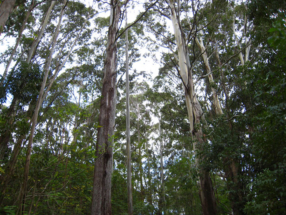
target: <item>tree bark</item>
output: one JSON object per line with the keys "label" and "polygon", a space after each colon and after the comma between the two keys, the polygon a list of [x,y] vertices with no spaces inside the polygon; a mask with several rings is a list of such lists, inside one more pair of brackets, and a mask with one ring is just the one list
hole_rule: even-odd
{"label": "tree bark", "polygon": [[13,11],[15,3],[16,3],[16,0],[3,0],[3,1],[0,7],[0,36],[2,32],[7,20],[8,20],[10,13]]}
{"label": "tree bark", "polygon": [[[129,95],[129,64],[128,45],[128,28],[126,31],[126,124],[127,144],[126,148],[127,154],[127,180],[128,200],[128,214],[131,215],[133,214],[132,186],[131,164],[131,157],[130,138],[130,114]],[[126,27],[127,25],[127,7],[126,9]]]}
{"label": "tree bark", "polygon": [[196,151],[202,149],[203,145],[203,135],[201,127],[203,120],[203,112],[201,106],[196,97],[194,93],[194,87],[192,73],[190,64],[189,57],[183,32],[181,30],[180,21],[175,8],[174,0],[169,0],[169,4],[171,11],[171,17],[174,30],[178,53],[179,62],[180,74],[185,90],[185,95],[190,125],[190,130],[194,139],[193,143],[193,147],[195,152],[196,160],[196,164],[199,169],[200,189],[200,195],[203,212],[204,215],[216,215],[217,211],[215,197],[211,179],[208,171],[200,167],[200,164],[204,157],[198,155]]}
{"label": "tree bark", "polygon": [[55,5],[56,1],[52,1],[48,10],[46,13],[45,18],[42,24],[41,25],[41,30],[39,31],[37,39],[33,41],[33,42],[29,51],[27,61],[29,63],[31,61],[32,57],[35,52],[36,48],[40,41],[47,25],[50,17],[51,13],[52,10]]}
{"label": "tree bark", "polygon": [[160,187],[160,203],[159,208],[160,214],[166,214],[166,210],[165,193],[164,176],[164,167],[163,156],[164,144],[162,135],[161,124],[161,116],[159,119],[159,134],[160,152],[160,178],[161,182]]}
{"label": "tree bark", "polygon": [[116,35],[118,31],[118,25],[120,13],[120,2],[117,0],[111,0],[110,3],[111,7],[110,24],[108,32],[108,40],[106,52],[106,57],[104,67],[104,75],[101,101],[100,108],[99,122],[96,147],[96,156],[94,172],[94,177],[92,197],[92,204],[91,215],[112,215],[111,204],[111,180],[113,165],[113,150],[112,141],[115,123],[116,97],[116,76],[117,54]]}
{"label": "tree bark", "polygon": [[138,142],[139,150],[139,166],[140,182],[140,199],[143,203],[144,201],[145,195],[143,183],[143,174],[142,159],[142,155],[141,146],[142,148],[141,140],[140,123],[140,117],[141,119],[140,111],[140,107],[138,103],[138,101],[136,105],[137,113],[137,120],[138,118],[137,129]]}
{"label": "tree bark", "polygon": [[208,79],[211,85],[212,94],[213,100],[213,104],[215,109],[215,113],[218,115],[224,114],[221,108],[220,102],[219,102],[217,93],[216,89],[212,86],[214,83],[214,81],[211,68],[209,62],[207,53],[203,43],[202,37],[200,41],[199,40],[198,38],[195,38],[195,40],[201,51],[202,56],[206,69]]}

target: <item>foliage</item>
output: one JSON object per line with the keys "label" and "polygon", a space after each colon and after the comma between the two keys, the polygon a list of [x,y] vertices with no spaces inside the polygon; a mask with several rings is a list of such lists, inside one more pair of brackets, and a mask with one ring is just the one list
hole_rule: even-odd
{"label": "foliage", "polygon": [[[202,214],[198,182],[200,168],[210,172],[217,205],[218,214],[285,214],[286,196],[285,174],[286,88],[286,59],[285,1],[252,0],[247,3],[221,0],[205,1],[175,1],[180,19],[180,27],[185,37],[193,75],[194,89],[203,110],[203,148],[194,153],[184,96],[184,88],[181,82],[177,60],[177,45],[167,17],[170,16],[168,1],[159,1],[128,31],[130,63],[130,98],[133,200],[134,214]],[[33,145],[25,206],[25,213],[38,214],[90,214],[96,143],[101,96],[107,32],[110,21],[109,17],[103,16],[108,5],[97,1],[91,8],[84,2],[69,1],[65,8],[62,24],[49,70],[48,83],[56,78],[41,106]],[[16,214],[20,205],[18,199],[24,171],[30,126],[43,77],[42,72],[50,51],[51,42],[63,3],[57,2],[30,63],[26,59],[29,50],[37,38],[50,1],[35,1],[35,7],[31,12],[12,61],[12,68],[5,79],[1,76],[0,97],[1,108],[0,113],[0,214]],[[113,150],[114,156],[112,183],[112,209],[114,214],[127,214],[127,199],[125,101],[125,39],[118,38],[118,57],[117,110]],[[17,38],[31,2],[19,0],[3,30],[4,38]],[[151,61],[137,71],[136,62],[149,55],[160,63],[159,74],[153,79],[149,71]],[[204,42],[214,82],[209,81],[201,51],[196,45],[195,37]],[[223,114],[215,114],[213,92],[218,94]],[[4,48],[0,64],[5,67],[13,47]],[[196,160],[196,153],[205,159],[200,164]],[[67,56],[74,41],[74,50]],[[60,75],[54,76],[61,67]],[[121,21],[125,13],[123,7]],[[124,32],[122,27],[117,34]],[[64,66],[65,56],[68,62]],[[130,1],[137,8],[136,2]]]}
{"label": "foliage", "polygon": [[42,77],[41,72],[39,65],[35,64],[29,64],[23,61],[21,61],[19,66],[13,71],[12,71],[4,82],[3,85],[0,90],[0,96],[1,94],[0,101],[1,103],[5,103],[7,101],[7,97],[9,94],[20,99],[22,104],[23,105],[28,104],[33,98],[34,97],[38,95],[41,81]]}

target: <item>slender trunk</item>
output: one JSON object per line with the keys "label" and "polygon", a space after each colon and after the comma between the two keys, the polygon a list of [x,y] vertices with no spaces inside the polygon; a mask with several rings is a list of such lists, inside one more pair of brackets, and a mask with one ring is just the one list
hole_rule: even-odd
{"label": "slender trunk", "polygon": [[[244,66],[247,61],[249,61],[249,55],[251,46],[247,43],[249,43],[249,39],[246,36],[246,30],[247,30],[245,26],[244,33],[246,44],[244,44],[248,47],[245,48],[245,54],[244,58],[241,50],[239,53],[239,58],[242,66]],[[236,35],[235,28],[235,16],[233,16],[233,21],[232,28],[235,40],[239,49],[241,49],[241,45]],[[247,19],[247,17],[244,18]],[[246,27],[246,24],[245,25]]]}
{"label": "slender trunk", "polygon": [[[166,214],[165,209],[165,195],[164,178],[164,174],[163,151],[164,146],[161,127],[161,122],[160,120],[159,122],[159,128],[160,150],[160,172],[161,188],[161,193],[160,200],[161,206],[160,204],[161,213],[159,214]],[[161,120],[161,118],[159,119]]]}
{"label": "slender trunk", "polygon": [[111,179],[113,166],[113,149],[112,142],[115,123],[116,97],[116,76],[117,54],[116,35],[118,31],[118,27],[120,12],[120,2],[117,0],[111,0],[110,3],[111,7],[110,24],[108,32],[108,37],[104,70],[104,75],[100,108],[99,120],[99,124],[96,147],[96,156],[94,172],[94,177],[92,197],[92,204],[91,215],[112,215],[111,206]]}
{"label": "slender trunk", "polygon": [[241,184],[239,180],[239,175],[238,162],[231,158],[226,158],[224,161],[226,165],[225,169],[225,173],[227,177],[227,181],[231,183],[226,184],[229,190],[233,190],[236,192],[230,192],[229,196],[230,202],[231,200],[231,205],[233,212],[234,215],[241,215],[246,214],[243,212],[243,208],[244,208],[242,203],[243,201],[243,195],[241,191],[242,189]]}
{"label": "slender trunk", "polygon": [[[147,175],[148,181],[148,189],[147,202],[151,205],[153,204],[152,200],[152,196],[151,181],[151,172],[150,157],[150,151],[152,151],[148,149],[148,146],[146,141],[145,149],[146,147],[147,155],[147,165],[148,171]],[[146,186],[147,188],[147,183]]]}
{"label": "slender trunk", "polygon": [[201,127],[203,120],[203,112],[201,106],[193,92],[194,88],[191,68],[189,60],[189,57],[185,41],[183,32],[181,30],[179,17],[177,15],[174,2],[173,0],[169,0],[169,4],[171,11],[171,17],[174,30],[178,53],[180,71],[180,75],[185,89],[185,94],[188,113],[189,120],[190,124],[190,130],[194,139],[193,144],[194,149],[196,158],[196,163],[199,168],[200,188],[200,194],[203,212],[204,215],[213,215],[217,214],[216,204],[214,192],[211,180],[208,171],[207,171],[199,166],[204,157],[197,155],[197,149],[201,150],[203,146],[203,135]]}
{"label": "slender trunk", "polygon": [[139,169],[140,179],[139,184],[140,182],[140,199],[143,203],[144,201],[144,192],[143,179],[143,175],[142,158],[142,153],[141,146],[142,148],[141,141],[140,123],[141,116],[140,109],[140,108],[137,98],[136,101],[136,105],[137,123],[137,134],[139,150]]}
{"label": "slender trunk", "polygon": [[54,73],[54,74],[47,85],[47,90],[46,88],[45,92],[43,96],[43,100],[44,99],[48,96],[47,95],[51,88],[55,80],[59,73],[62,69],[69,58],[70,54],[72,53],[73,49],[77,42],[84,27],[84,24],[81,29],[76,38],[72,44],[68,53],[64,59],[61,65],[59,65],[53,73]]}
{"label": "slender trunk", "polygon": [[219,115],[223,114],[220,103],[218,99],[217,91],[216,90],[213,86],[214,85],[214,81],[211,68],[209,62],[206,50],[204,46],[202,38],[201,38],[200,42],[198,38],[195,38],[195,40],[201,51],[201,52],[206,69],[208,79],[210,83],[211,87],[213,100],[213,104],[215,108],[215,112],[218,116]]}
{"label": "slender trunk", "polygon": [[[24,178],[23,183],[21,187],[20,194],[20,209],[19,213],[20,215],[24,213],[25,198],[27,187],[30,163],[31,153],[34,135],[35,129],[36,128],[39,111],[43,101],[44,90],[46,86],[47,80],[52,59],[52,57],[55,47],[60,28],[61,22],[63,16],[64,10],[65,7],[63,6],[61,10],[59,20],[54,37],[53,37],[51,50],[44,67],[44,75],[38,99],[36,105],[36,106],[32,119],[32,125],[30,133],[29,142],[27,148],[26,160],[24,172]],[[66,4],[65,0],[64,5]]]}
{"label": "slender trunk", "polygon": [[[139,146],[139,166],[140,182],[140,198],[143,203],[144,201],[144,195],[145,197],[144,193],[143,178],[143,173],[142,160],[142,156],[141,143]],[[138,143],[142,142],[140,140],[140,133],[137,134],[139,134],[138,139]]]}
{"label": "slender trunk", "polygon": [[[130,114],[129,95],[129,64],[128,45],[128,30],[126,30],[126,126],[127,140],[127,144],[126,148],[127,152],[127,179],[128,199],[128,214],[131,215],[133,214],[133,206],[132,201],[133,203],[132,196],[132,184],[131,165],[131,157],[130,138]],[[126,13],[126,27],[127,25],[127,11]]]}
{"label": "slender trunk", "polygon": [[0,11],[0,36],[2,32],[7,20],[8,20],[10,13],[13,11],[16,0],[3,0],[2,4],[1,2]]}
{"label": "slender trunk", "polygon": [[[240,50],[241,48],[241,46],[239,41],[236,35],[235,28],[235,14],[233,17],[232,31],[233,29],[234,38],[236,42],[238,47],[239,47]],[[241,65],[244,66],[244,62],[245,64],[243,56],[241,51],[239,52],[239,56],[241,63]]]}
{"label": "slender trunk", "polygon": [[33,191],[31,203],[29,209],[28,215],[30,215],[31,214],[34,202],[36,189],[37,187],[37,183],[36,181],[34,187]]}
{"label": "slender trunk", "polygon": [[56,1],[52,1],[48,10],[46,13],[45,18],[42,24],[41,25],[41,30],[39,31],[37,39],[33,41],[33,42],[29,51],[27,61],[29,63],[31,61],[32,57],[35,52],[36,48],[40,41],[47,25],[50,17],[51,13],[52,10],[55,5]]}
{"label": "slender trunk", "polygon": [[142,161],[141,140],[140,123],[140,108],[138,102],[137,103],[137,119],[139,119],[137,125],[137,134],[138,138],[139,154],[139,165],[140,181],[140,193],[141,201],[144,202],[144,195],[145,197],[144,193],[143,178],[143,172]]}

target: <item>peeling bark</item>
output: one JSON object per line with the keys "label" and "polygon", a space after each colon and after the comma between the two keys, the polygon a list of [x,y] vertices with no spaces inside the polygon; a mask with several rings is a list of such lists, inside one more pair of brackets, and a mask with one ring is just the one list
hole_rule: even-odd
{"label": "peeling bark", "polygon": [[169,0],[169,4],[171,11],[171,17],[174,30],[178,53],[180,73],[181,78],[184,86],[185,92],[186,103],[188,112],[188,116],[190,124],[190,130],[192,134],[193,140],[193,146],[195,153],[195,158],[196,164],[199,168],[200,188],[200,196],[204,215],[216,215],[217,213],[215,197],[211,179],[209,175],[209,172],[199,167],[203,157],[198,155],[196,151],[202,149],[203,142],[203,135],[201,127],[203,123],[203,112],[201,106],[196,97],[194,93],[194,87],[191,67],[190,64],[189,57],[183,32],[181,30],[179,17],[177,15],[174,2],[173,0]]}
{"label": "peeling bark", "polygon": [[100,107],[99,124],[96,147],[96,155],[94,173],[94,177],[92,197],[92,208],[91,215],[112,215],[111,204],[111,180],[113,164],[113,149],[112,142],[115,123],[116,97],[116,75],[117,53],[116,36],[118,29],[118,25],[120,13],[119,0],[111,0],[110,4],[111,6],[110,26],[108,32],[108,40],[106,52],[106,57],[104,67],[104,74],[101,103]]}

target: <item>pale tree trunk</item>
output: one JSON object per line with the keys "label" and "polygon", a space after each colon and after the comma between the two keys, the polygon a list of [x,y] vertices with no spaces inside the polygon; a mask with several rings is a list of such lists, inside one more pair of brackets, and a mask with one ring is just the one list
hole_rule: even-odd
{"label": "pale tree trunk", "polygon": [[138,139],[139,153],[139,165],[140,181],[140,198],[143,203],[144,201],[144,192],[143,179],[143,175],[142,158],[141,144],[141,140],[140,123],[141,116],[140,111],[140,107],[138,101],[136,103],[137,119],[138,119],[137,128],[137,135]]}
{"label": "pale tree trunk", "polygon": [[8,20],[10,13],[13,11],[16,0],[3,0],[3,1],[0,6],[0,36],[2,32],[7,20]]}
{"label": "pale tree trunk", "polygon": [[147,201],[151,206],[153,203],[151,182],[151,172],[150,157],[150,152],[149,154],[150,150],[148,149],[148,145],[146,141],[145,145],[145,149],[147,152],[147,165],[148,171],[147,175],[148,181],[148,189],[147,186],[147,182],[146,185],[146,189],[148,193],[147,194]]}
{"label": "pale tree trunk", "polygon": [[27,148],[26,160],[24,172],[24,178],[23,183],[21,187],[20,194],[20,207],[19,214],[23,214],[24,212],[25,197],[27,188],[28,179],[29,171],[32,146],[34,135],[35,129],[37,124],[38,114],[43,101],[44,89],[45,89],[49,73],[49,69],[51,64],[53,52],[54,52],[55,47],[57,39],[60,29],[61,22],[63,15],[66,2],[67,1],[65,1],[60,13],[59,21],[54,35],[52,41],[52,46],[50,52],[50,53],[47,59],[43,70],[44,74],[43,80],[42,82],[40,91],[35,110],[31,121],[32,125],[30,133],[29,140]]}
{"label": "pale tree trunk", "polygon": [[36,48],[40,41],[42,37],[49,20],[51,13],[52,10],[55,5],[56,1],[52,1],[48,10],[46,13],[45,18],[42,24],[41,23],[41,28],[38,34],[38,36],[36,40],[34,40],[29,51],[27,61],[29,63],[31,61],[32,57],[35,52]]}
{"label": "pale tree trunk", "polygon": [[160,171],[161,189],[160,202],[161,204],[159,209],[161,210],[160,213],[161,214],[166,214],[166,213],[165,209],[166,211],[165,195],[164,178],[164,169],[163,156],[164,144],[162,135],[161,124],[161,118],[160,116],[159,123],[159,134],[160,152]]}
{"label": "pale tree trunk", "polygon": [[215,84],[214,81],[211,68],[209,62],[207,53],[205,48],[203,42],[202,38],[200,38],[200,42],[198,38],[195,38],[195,40],[201,51],[201,54],[206,68],[207,76],[211,86],[213,100],[213,104],[215,109],[215,113],[218,115],[224,114],[223,113],[218,97],[216,89],[212,86]]}
{"label": "pale tree trunk", "polygon": [[108,32],[108,37],[105,62],[104,67],[104,75],[100,108],[98,135],[97,133],[96,154],[92,198],[92,204],[91,215],[112,215],[111,204],[111,180],[113,165],[113,148],[112,144],[115,122],[116,98],[116,76],[117,54],[116,35],[118,30],[118,26],[120,13],[120,2],[117,0],[111,0],[110,3],[111,7],[110,24]]}
{"label": "pale tree trunk", "polygon": [[169,4],[171,11],[171,17],[174,30],[175,36],[178,52],[179,64],[180,70],[179,70],[185,90],[185,94],[188,113],[189,120],[190,124],[190,130],[194,139],[193,146],[195,152],[196,160],[196,164],[199,168],[200,190],[200,195],[203,212],[204,215],[213,215],[217,214],[216,204],[214,192],[211,179],[209,175],[209,172],[199,167],[200,164],[204,157],[197,155],[196,151],[202,149],[203,142],[203,135],[201,127],[203,120],[203,112],[200,104],[194,94],[194,88],[191,68],[187,49],[184,37],[180,27],[180,21],[177,15],[174,2],[173,0],[169,0]]}
{"label": "pale tree trunk", "polygon": [[[239,54],[239,58],[242,66],[244,66],[246,62],[250,61],[249,60],[249,56],[250,50],[251,47],[249,43],[249,39],[246,37],[246,33],[247,29],[246,30],[247,23],[245,23],[245,26],[243,36],[245,36],[246,45],[245,52],[245,54],[243,58],[242,50],[240,50]],[[235,29],[235,14],[233,17],[233,21],[232,28],[235,40],[239,49],[241,49],[241,45],[240,42],[237,37]],[[247,21],[247,17],[245,17],[245,22]]]}
{"label": "pale tree trunk", "polygon": [[[127,144],[126,148],[127,154],[127,180],[128,200],[128,214],[131,215],[133,214],[133,209],[132,190],[132,183],[131,164],[131,157],[130,138],[130,114],[129,95],[129,64],[128,45],[128,28],[126,31],[126,124]],[[126,10],[126,27],[127,25],[127,8]]]}

